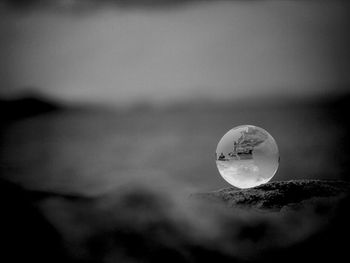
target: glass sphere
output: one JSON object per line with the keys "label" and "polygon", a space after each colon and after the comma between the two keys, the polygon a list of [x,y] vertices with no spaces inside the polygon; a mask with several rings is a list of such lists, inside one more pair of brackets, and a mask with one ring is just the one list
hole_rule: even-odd
{"label": "glass sphere", "polygon": [[217,167],[221,175],[227,182],[236,187],[241,188],[251,188],[268,182],[274,175],[278,169],[279,161],[279,153],[277,145],[273,137],[266,131],[259,127],[251,125],[241,125],[230,130],[222,137],[217,146],[216,153],[216,161]]}

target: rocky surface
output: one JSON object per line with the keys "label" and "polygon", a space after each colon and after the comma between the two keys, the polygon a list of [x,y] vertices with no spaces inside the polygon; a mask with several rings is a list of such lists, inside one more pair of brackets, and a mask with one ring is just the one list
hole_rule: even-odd
{"label": "rocky surface", "polygon": [[293,180],[289,181],[272,182],[250,189],[227,188],[211,192],[194,194],[193,197],[221,201],[230,207],[251,208],[274,210],[280,210],[287,207],[298,207],[305,206],[305,202],[312,202],[318,199],[340,198],[346,196],[350,189],[350,183],[348,182],[337,180]]}
{"label": "rocky surface", "polygon": [[[292,180],[290,181],[272,182],[250,189],[227,188],[211,192],[192,194],[194,199],[214,204],[219,204],[227,211],[231,211],[233,215],[230,220],[243,215],[243,223],[239,225],[235,222],[239,233],[234,243],[243,251],[247,248],[247,255],[241,256],[244,252],[239,253],[238,261],[249,262],[295,262],[301,260],[308,262],[321,262],[340,261],[345,258],[349,259],[346,242],[350,234],[349,222],[350,218],[348,210],[350,202],[349,194],[350,182],[335,180]],[[247,239],[257,247],[247,247],[243,245]],[[275,237],[273,233],[278,233]]]}
{"label": "rocky surface", "polygon": [[247,189],[228,188],[208,193],[196,194],[189,198],[177,188],[173,191],[154,187],[154,184],[129,184],[115,188],[110,194],[88,198],[80,196],[28,190],[11,183],[0,180],[1,206],[3,214],[0,221],[1,234],[0,240],[7,245],[3,248],[17,263],[29,259],[36,262],[177,262],[270,262],[294,262],[301,260],[308,262],[339,262],[348,261],[347,242],[342,242],[350,237],[348,208],[350,203],[347,195],[350,184],[344,181],[298,180],[279,182],[272,182],[255,188]]}

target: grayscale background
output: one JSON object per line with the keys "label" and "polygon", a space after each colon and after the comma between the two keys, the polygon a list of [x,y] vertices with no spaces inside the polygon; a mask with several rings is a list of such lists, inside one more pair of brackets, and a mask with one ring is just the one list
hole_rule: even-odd
{"label": "grayscale background", "polygon": [[[245,1],[137,0],[62,0],[0,1],[0,175],[3,201],[19,222],[28,215],[22,210],[16,188],[29,193],[30,207],[35,206],[34,219],[18,230],[18,237],[10,234],[14,244],[20,241],[20,248],[44,261],[51,255],[65,255],[68,249],[69,260],[85,262],[139,262],[138,254],[119,252],[147,241],[148,230],[136,226],[123,233],[126,242],[107,241],[110,237],[98,227],[116,206],[125,223],[153,211],[151,216],[157,223],[160,218],[177,218],[167,200],[177,203],[174,208],[187,211],[184,203],[176,200],[191,193],[215,190],[229,186],[218,173],[215,162],[215,149],[220,138],[235,125],[250,124],[264,128],[274,137],[279,147],[281,162],[273,181],[297,179],[348,179],[349,159],[350,45],[350,5],[345,1],[279,1],[249,0]],[[41,253],[35,254],[29,236],[36,233],[35,227],[48,234],[37,238]],[[117,230],[121,219],[117,217],[106,224]],[[126,192],[136,199],[121,202]],[[144,262],[155,262],[159,259],[146,255]],[[52,240],[59,243],[51,247],[42,240]],[[153,197],[162,209],[153,208]],[[57,257],[58,262],[67,262]]]}

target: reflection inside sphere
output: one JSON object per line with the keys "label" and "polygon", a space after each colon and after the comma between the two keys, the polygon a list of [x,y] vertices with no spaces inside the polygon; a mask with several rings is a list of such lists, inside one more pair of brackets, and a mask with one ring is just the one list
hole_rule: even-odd
{"label": "reflection inside sphere", "polygon": [[217,167],[221,175],[227,182],[236,187],[241,188],[248,188],[257,186],[268,182],[274,175],[278,169],[279,161],[279,156],[277,144],[271,135],[263,129],[252,125],[244,125],[233,128],[224,135],[219,142],[216,151],[216,161]]}

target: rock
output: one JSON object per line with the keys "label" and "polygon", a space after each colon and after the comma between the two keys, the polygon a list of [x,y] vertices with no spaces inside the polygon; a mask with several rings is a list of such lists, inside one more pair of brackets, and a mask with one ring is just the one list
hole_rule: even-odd
{"label": "rock", "polygon": [[[347,240],[350,234],[349,222],[350,218],[348,211],[350,200],[349,194],[350,183],[345,181],[325,180],[292,180],[290,181],[272,182],[250,189],[228,188],[206,193],[193,194],[192,197],[203,201],[213,201],[212,204],[224,204],[223,208],[237,217],[244,214],[244,224],[237,226],[240,232],[239,238],[234,242],[236,246],[242,245],[242,236],[260,248],[266,245],[256,257],[244,258],[243,262],[294,262],[301,260],[308,262],[325,262],[349,260],[347,243],[343,240]],[[255,254],[250,247],[249,253]],[[279,233],[275,236],[269,236],[273,233]],[[267,243],[259,242],[259,238]],[[263,220],[259,221],[260,215]],[[240,250],[244,251],[244,247]]]}
{"label": "rock", "polygon": [[198,193],[193,195],[193,197],[221,201],[230,207],[253,208],[267,210],[280,210],[287,207],[296,207],[303,202],[303,206],[305,206],[305,202],[310,202],[318,199],[339,198],[345,196],[349,191],[350,187],[350,183],[348,182],[336,180],[293,180],[289,181],[272,182],[249,189],[240,189],[232,187],[206,193]]}
{"label": "rock", "polygon": [[[172,195],[167,191],[157,191],[152,184],[120,186],[108,195],[91,198],[19,189],[6,192],[13,185],[3,184],[3,214],[10,218],[1,224],[5,230],[4,242],[14,233],[18,236],[21,232],[25,234],[17,248],[17,242],[12,242],[7,250],[12,253],[16,249],[21,252],[30,250],[32,254],[31,259],[41,256],[36,262],[52,262],[50,255],[59,262],[233,262],[252,262],[287,263],[302,260],[313,262],[337,262],[348,261],[347,243],[342,241],[350,236],[348,224],[350,220],[348,213],[349,200],[343,199],[350,187],[348,182],[311,180],[273,182],[255,188],[242,190],[235,188],[229,188],[213,192],[193,195],[194,199],[181,198]],[[22,213],[29,204],[31,211],[42,213],[41,220],[31,219],[30,213]],[[321,212],[314,207],[320,200],[326,204]],[[45,249],[46,253],[40,254],[29,245]],[[46,225],[54,228],[42,231]],[[51,248],[64,248],[63,252]],[[216,205],[222,203],[228,206]],[[47,235],[42,237],[41,232]],[[22,199],[21,193],[25,194]]]}

